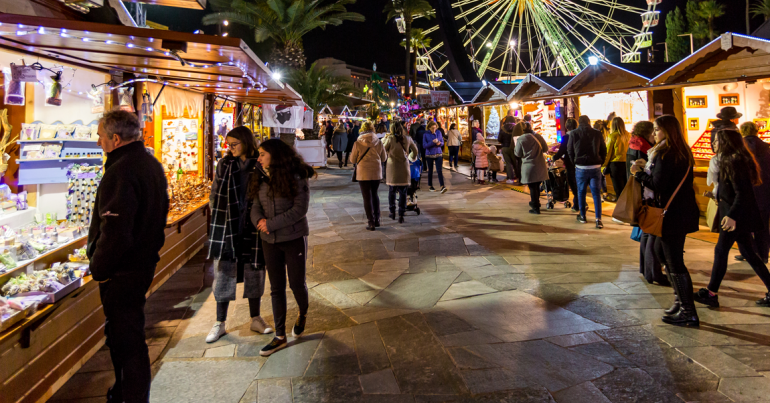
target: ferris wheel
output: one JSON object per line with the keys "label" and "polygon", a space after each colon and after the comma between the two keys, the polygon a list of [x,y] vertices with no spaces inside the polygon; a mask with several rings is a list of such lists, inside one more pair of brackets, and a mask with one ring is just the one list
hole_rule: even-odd
{"label": "ferris wheel", "polygon": [[[652,28],[659,24],[660,12],[656,8],[663,0],[437,0],[451,3],[451,11],[454,24],[444,36],[448,40],[461,40],[465,54],[454,57],[468,57],[478,78],[495,76],[499,80],[513,80],[528,73],[539,75],[575,75],[585,67],[590,55],[606,61],[606,50],[613,48],[620,52],[622,63],[632,63],[641,61],[641,50],[652,46]],[[417,49],[417,67],[419,71],[426,71],[431,81],[440,79],[449,62],[444,53],[444,41],[434,41],[436,45],[429,48]],[[438,34],[439,25],[424,30],[425,34]],[[645,9],[630,4],[646,5]]]}

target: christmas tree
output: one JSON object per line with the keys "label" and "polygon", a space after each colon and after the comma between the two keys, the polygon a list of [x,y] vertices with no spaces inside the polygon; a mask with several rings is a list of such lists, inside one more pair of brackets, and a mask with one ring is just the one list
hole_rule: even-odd
{"label": "christmas tree", "polygon": [[496,109],[492,107],[491,111],[486,129],[487,134],[495,135],[499,135],[500,125],[500,119]]}

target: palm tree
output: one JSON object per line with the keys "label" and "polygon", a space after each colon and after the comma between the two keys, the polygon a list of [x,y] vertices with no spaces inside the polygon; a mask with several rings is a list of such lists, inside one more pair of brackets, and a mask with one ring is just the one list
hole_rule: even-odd
{"label": "palm tree", "polygon": [[714,19],[721,17],[725,14],[725,6],[721,4],[715,0],[705,0],[699,4],[698,12],[697,12],[699,16],[707,21],[708,35],[710,40],[715,40],[716,35],[713,23]]}
{"label": "palm tree", "polygon": [[415,17],[422,16],[426,18],[432,18],[434,12],[432,6],[425,0],[393,0],[388,2],[383,12],[387,13],[386,21],[397,18],[403,18],[405,23],[405,29],[406,41],[409,45],[406,50],[404,93],[405,97],[409,95],[408,82],[411,51],[412,24]]}
{"label": "palm tree", "polygon": [[333,76],[326,66],[317,66],[315,61],[306,72],[304,69],[294,69],[289,72],[286,81],[302,98],[306,105],[313,110],[314,133],[318,132],[317,121],[318,112],[326,105],[333,106],[339,106],[349,104],[349,99],[347,95],[356,91],[350,80],[347,76]]}
{"label": "palm tree", "polygon": [[[412,88],[411,93],[416,95],[417,71],[417,50],[426,48],[430,46],[431,42],[431,38],[427,37],[424,33],[423,29],[416,28],[412,31],[411,40],[411,47],[416,50],[414,51],[415,57],[411,59],[413,59],[413,66],[412,64],[413,73]],[[399,44],[403,47],[406,47],[406,38]]]}
{"label": "palm tree", "polygon": [[756,4],[752,7],[750,11],[752,16],[756,17],[761,15],[766,20],[770,19],[770,0],[760,0],[760,2]]}
{"label": "palm tree", "polygon": [[225,21],[246,25],[254,30],[254,40],[259,43],[269,39],[276,41],[270,58],[271,64],[291,68],[304,68],[305,60],[302,37],[309,32],[317,28],[324,29],[329,25],[337,26],[346,21],[364,21],[364,16],[358,13],[348,12],[345,5],[355,3],[357,0],[336,0],[329,4],[322,4],[324,0],[213,0],[212,4],[217,12],[204,16],[202,23],[208,25],[218,24]]}

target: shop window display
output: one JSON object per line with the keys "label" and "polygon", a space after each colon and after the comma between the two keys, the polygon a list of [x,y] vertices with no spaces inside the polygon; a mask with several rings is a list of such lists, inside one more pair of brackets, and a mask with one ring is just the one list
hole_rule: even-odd
{"label": "shop window display", "polygon": [[635,123],[641,121],[645,121],[649,119],[649,110],[646,90],[627,93],[597,94],[593,96],[583,96],[579,97],[580,113],[586,115],[591,119],[592,123],[597,120],[606,120],[609,115],[614,112],[616,116],[621,117],[626,124],[626,128],[630,133]]}

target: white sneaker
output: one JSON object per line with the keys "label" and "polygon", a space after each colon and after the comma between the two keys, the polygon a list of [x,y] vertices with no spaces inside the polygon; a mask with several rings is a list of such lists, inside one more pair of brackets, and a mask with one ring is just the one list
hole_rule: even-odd
{"label": "white sneaker", "polygon": [[513,180],[506,180],[505,183],[509,184],[513,184],[516,182]]}
{"label": "white sneaker", "polygon": [[250,326],[250,330],[259,333],[264,334],[268,334],[273,332],[273,330],[265,321],[261,316],[252,318],[252,322]]}
{"label": "white sneaker", "polygon": [[216,322],[209,333],[206,338],[206,343],[212,343],[218,340],[222,336],[226,333],[226,324],[223,320],[223,322]]}

